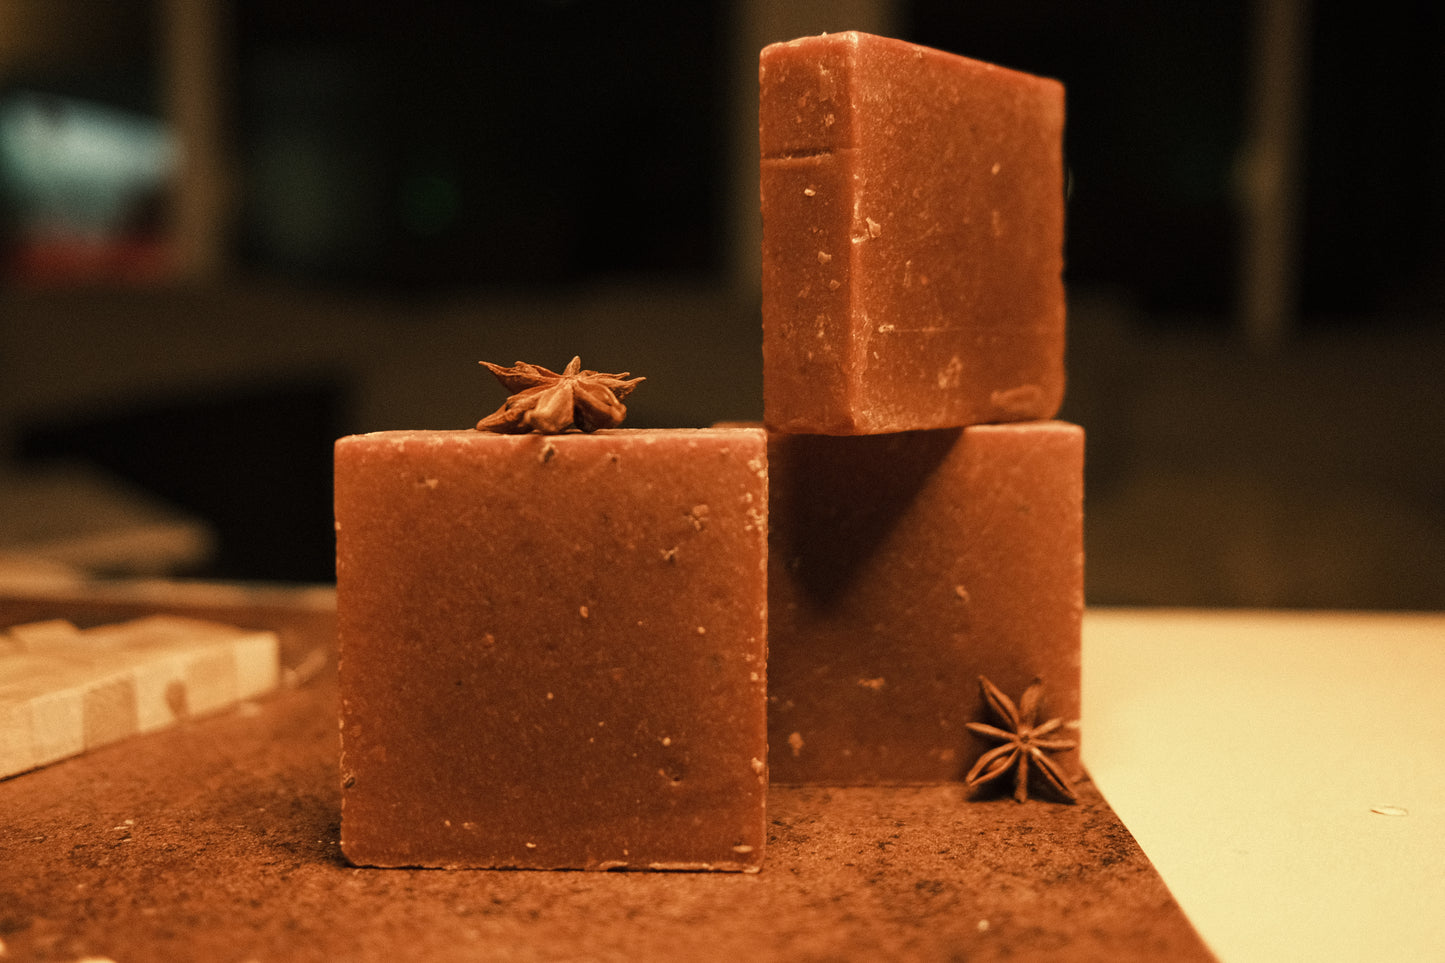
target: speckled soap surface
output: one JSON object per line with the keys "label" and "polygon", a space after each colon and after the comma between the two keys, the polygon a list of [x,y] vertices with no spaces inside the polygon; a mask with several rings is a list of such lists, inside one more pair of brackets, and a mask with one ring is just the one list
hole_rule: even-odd
{"label": "speckled soap surface", "polygon": [[757,869],[764,853],[765,762],[767,478],[765,434],[757,429],[602,430],[594,434],[499,435],[468,431],[388,431],[342,438],[335,451],[344,853],[357,864],[476,867]]}
{"label": "speckled soap surface", "polygon": [[[980,674],[1016,701],[1035,676],[1044,682],[1041,720],[1058,717],[1061,737],[1078,740],[1083,569],[1082,518],[1084,431],[1076,425],[1051,421],[851,438],[774,434],[771,441],[770,681],[771,771],[774,781],[829,784],[926,783],[961,779],[991,743],[966,730],[969,722],[994,722],[980,697]],[[1053,757],[1072,779],[1082,774],[1078,750]]]}
{"label": "speckled soap surface", "polygon": [[1064,390],[1063,161],[1064,90],[1059,82],[892,39],[848,31],[767,46],[760,57],[760,109],[765,421],[779,431],[853,435],[1050,418],[1059,410]]}

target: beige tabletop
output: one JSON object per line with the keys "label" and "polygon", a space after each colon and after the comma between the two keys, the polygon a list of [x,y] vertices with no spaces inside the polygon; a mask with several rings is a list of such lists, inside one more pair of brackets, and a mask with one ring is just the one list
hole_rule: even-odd
{"label": "beige tabletop", "polygon": [[1155,864],[1182,907],[1221,961],[1445,960],[1445,615],[1360,613],[1091,609],[1086,617],[1084,643],[1084,756],[1095,781]]}

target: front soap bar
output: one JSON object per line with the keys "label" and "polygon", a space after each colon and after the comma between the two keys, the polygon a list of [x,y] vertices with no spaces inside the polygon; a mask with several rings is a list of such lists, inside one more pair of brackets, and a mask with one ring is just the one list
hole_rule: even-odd
{"label": "front soap bar", "polygon": [[757,429],[599,431],[595,434],[501,435],[470,431],[392,431],[342,438],[335,446],[335,483],[343,782],[342,849],[354,863],[379,866],[710,869],[756,871],[764,849],[767,475],[765,433]]}
{"label": "front soap bar", "polygon": [[[1062,717],[1064,738],[1078,739],[1081,616],[1083,607],[1082,492],[1083,430],[1063,422],[1035,422],[855,438],[775,434],[770,438],[771,517],[769,713],[772,779],[777,782],[838,784],[925,783],[960,779],[990,744],[964,728],[969,721],[993,722],[982,705],[977,678],[985,675],[1016,701],[1035,676],[1044,680],[1042,718]],[[1054,757],[1071,777],[1081,773],[1077,750]]]}
{"label": "front soap bar", "polygon": [[850,31],[771,45],[760,54],[760,103],[765,421],[777,431],[853,435],[1052,418],[1061,405],[1064,389],[1063,194],[1062,139],[1065,93],[1058,82],[895,40]]}

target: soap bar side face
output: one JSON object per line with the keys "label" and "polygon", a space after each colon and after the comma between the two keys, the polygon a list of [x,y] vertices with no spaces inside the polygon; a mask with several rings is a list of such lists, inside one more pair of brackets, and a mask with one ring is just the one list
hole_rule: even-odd
{"label": "soap bar side face", "polygon": [[823,433],[850,434],[859,428],[854,412],[859,408],[856,350],[861,343],[853,335],[853,266],[850,203],[854,177],[853,155],[848,151],[790,157],[764,164],[760,174],[769,224],[807,225],[803,230],[765,230],[763,267],[764,365],[764,398],[770,410],[785,408],[787,423]]}
{"label": "soap bar side face", "polygon": [[757,869],[763,855],[766,772],[766,451],[761,431],[617,431],[544,437],[458,432],[385,432],[343,439],[335,447],[342,744],[342,850],[356,864],[477,867]]}
{"label": "soap bar side face", "polygon": [[[1083,431],[1059,421],[850,438],[777,434],[770,438],[772,492],[769,715],[772,777],[776,782],[839,784],[930,783],[961,779],[978,756],[993,745],[964,728],[972,720],[996,724],[980,701],[978,677],[983,674],[1016,700],[1035,676],[1044,680],[1043,712],[1066,721],[1061,737],[1078,739],[1080,640],[1083,600],[1082,483]],[[1077,750],[1054,757],[1075,778],[1081,773]]]}
{"label": "soap bar side face", "polygon": [[[766,47],[760,59],[764,289],[765,417],[771,427],[790,432],[862,434],[1053,417],[1063,397],[1063,87],[1054,81],[889,39],[849,32]],[[845,387],[829,393],[827,413],[818,414],[818,370],[832,363]],[[818,251],[831,256],[819,271]]]}

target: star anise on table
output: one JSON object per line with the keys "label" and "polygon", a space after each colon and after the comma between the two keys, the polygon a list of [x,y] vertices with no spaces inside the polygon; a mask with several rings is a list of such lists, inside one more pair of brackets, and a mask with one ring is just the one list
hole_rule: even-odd
{"label": "star anise on table", "polygon": [[558,434],[575,427],[585,432],[619,426],[625,418],[626,409],[622,402],[644,378],[629,378],[629,373],[610,374],[581,369],[580,357],[574,357],[560,374],[543,367],[519,361],[509,368],[481,361],[512,394],[498,410],[477,423],[478,430],[512,434],[534,431],[544,434]]}
{"label": "star anise on table", "polygon": [[979,678],[984,703],[1006,728],[1000,728],[986,723],[972,722],[966,724],[971,731],[1002,743],[983,754],[965,776],[965,784],[971,788],[982,787],[1014,771],[1014,799],[1021,803],[1027,800],[1031,771],[1037,771],[1040,781],[1055,795],[1068,802],[1075,802],[1078,798],[1067,775],[1046,753],[1077,748],[1077,743],[1071,740],[1045,738],[1062,726],[1062,719],[1056,717],[1035,725],[1042,693],[1042,682],[1037,678],[1026,688],[1017,705],[984,676]]}

